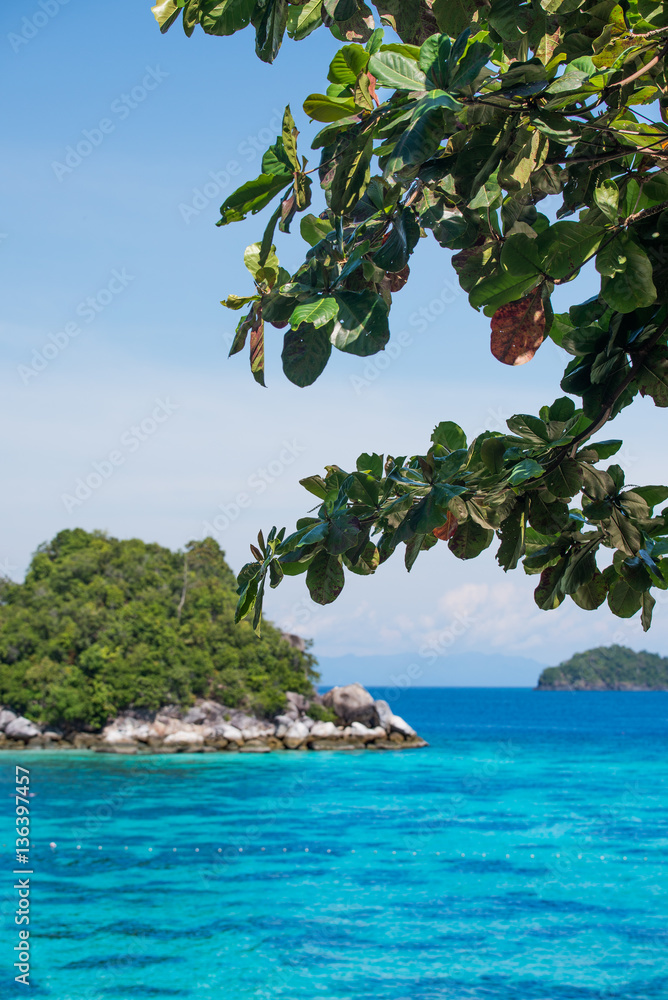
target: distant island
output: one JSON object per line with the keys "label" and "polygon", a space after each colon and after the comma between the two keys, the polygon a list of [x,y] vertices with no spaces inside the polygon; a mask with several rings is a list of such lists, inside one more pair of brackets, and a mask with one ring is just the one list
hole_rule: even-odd
{"label": "distant island", "polygon": [[23,584],[0,577],[0,748],[88,749],[113,753],[225,751],[263,752],[279,749],[399,749],[426,745],[407,723],[357,683],[318,695],[316,661],[302,637],[284,634],[266,621],[258,639],[247,620],[235,625],[236,579],[215,539],[189,543],[181,553],[136,539],[118,541],[103,532],[64,530],[35,553]]}
{"label": "distant island", "polygon": [[652,653],[634,651],[627,647],[613,645],[609,647],[599,647],[577,654],[555,667],[546,668],[540,675],[536,690],[580,691],[584,690],[599,691],[645,691],[668,690],[668,659]]}

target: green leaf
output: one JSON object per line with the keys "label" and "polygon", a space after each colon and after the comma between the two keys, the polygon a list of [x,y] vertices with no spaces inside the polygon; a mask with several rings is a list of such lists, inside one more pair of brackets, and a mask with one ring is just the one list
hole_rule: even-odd
{"label": "green leaf", "polygon": [[524,459],[513,466],[508,479],[511,486],[516,486],[530,479],[538,477],[543,475],[545,470],[539,463],[532,459]]}
{"label": "green leaf", "polygon": [[331,82],[350,86],[354,85],[360,73],[366,70],[369,60],[369,54],[359,43],[343,46],[336,54],[329,66],[328,78]]}
{"label": "green leaf", "polygon": [[257,301],[261,298],[259,295],[243,296],[239,296],[232,294],[226,299],[221,301],[221,304],[227,308],[237,311],[243,308],[250,303]]}
{"label": "green leaf", "polygon": [[616,223],[618,218],[619,190],[615,181],[611,179],[602,179],[594,190],[594,200],[597,206],[604,215],[614,223]]}
{"label": "green leaf", "polygon": [[352,137],[347,134],[335,144],[325,147],[322,154],[323,159],[320,170],[321,183],[328,194],[331,210],[338,215],[344,215],[354,207],[362,196],[369,182],[370,174],[370,164],[373,151],[372,141],[364,132]]}
{"label": "green leaf", "polygon": [[360,356],[369,356],[383,349],[389,340],[388,306],[381,296],[369,290],[358,292],[343,290],[335,292],[335,298],[339,306],[339,311],[331,338],[332,344],[340,350]]}
{"label": "green leaf", "polygon": [[244,263],[247,268],[255,280],[263,280],[265,276],[271,272],[276,276],[278,275],[279,266],[279,262],[275,252],[275,247],[272,246],[263,263],[261,262],[262,252],[262,245],[259,243],[255,243],[248,246],[244,253]]}
{"label": "green leaf", "polygon": [[596,265],[603,275],[601,283],[601,295],[612,308],[622,313],[630,313],[637,309],[651,305],[656,300],[657,292],[653,281],[652,266],[644,250],[626,233],[621,233],[598,255]]}
{"label": "green leaf", "polygon": [[558,607],[563,601],[565,596],[561,586],[561,582],[566,566],[566,559],[561,559],[556,565],[547,567],[542,571],[539,583],[534,593],[535,603],[543,610],[552,610]]}
{"label": "green leaf", "polygon": [[568,506],[564,503],[557,501],[547,501],[543,492],[532,492],[530,499],[529,520],[532,527],[543,535],[556,535],[568,524],[569,518]]}
{"label": "green leaf", "polygon": [[329,336],[326,330],[316,328],[308,324],[302,323],[296,330],[292,329],[286,333],[281,357],[283,370],[287,378],[294,384],[301,387],[309,386],[317,379],[326,366],[331,354],[331,344]]}
{"label": "green leaf", "polygon": [[369,71],[376,77],[378,84],[395,90],[422,91],[426,90],[426,76],[415,62],[396,52],[382,50],[370,58],[369,65]]}
{"label": "green leaf", "polygon": [[442,421],[437,425],[432,433],[430,440],[434,445],[441,445],[450,452],[467,448],[467,440],[465,432],[455,423],[451,421]]}
{"label": "green leaf", "polygon": [[333,297],[321,297],[310,302],[302,303],[295,308],[290,318],[290,324],[294,330],[303,323],[308,323],[317,328],[324,326],[337,316],[339,309],[339,303]]}
{"label": "green leaf", "polygon": [[340,558],[323,551],[316,554],[307,571],[306,582],[312,599],[316,604],[325,605],[332,603],[339,595],[343,588],[345,580]]}
{"label": "green leaf", "polygon": [[287,30],[290,37],[300,41],[306,37],[314,30],[322,25],[322,0],[309,0],[304,6],[291,6],[288,15]]}
{"label": "green leaf", "polygon": [[642,604],[642,595],[631,587],[624,579],[618,579],[612,585],[609,590],[608,597],[608,605],[613,614],[621,618],[629,618],[636,614]]}
{"label": "green leaf", "polygon": [[282,134],[283,146],[288,159],[291,166],[294,171],[300,171],[301,167],[297,151],[297,138],[298,132],[289,105],[285,109],[282,126]]}
{"label": "green leaf", "polygon": [[357,112],[352,98],[338,99],[332,98],[325,95],[315,93],[306,98],[303,105],[304,112],[312,119],[320,122],[329,123],[344,120]]}
{"label": "green leaf", "polygon": [[643,498],[651,509],[658,504],[668,499],[668,488],[663,486],[647,486],[643,487],[634,487],[633,492]]}
{"label": "green leaf", "polygon": [[597,571],[595,553],[589,546],[585,545],[576,549],[569,555],[560,586],[565,593],[571,595],[593,579]]}
{"label": "green leaf", "polygon": [[504,464],[504,457],[506,449],[506,444],[503,438],[497,437],[489,437],[482,441],[480,455],[482,460],[487,469],[491,472],[498,475],[502,471]]}
{"label": "green leaf", "polygon": [[625,553],[630,556],[635,556],[642,546],[642,537],[641,533],[621,511],[614,509],[612,513],[611,520],[609,527],[610,538],[612,542],[620,551]]}
{"label": "green leaf", "polygon": [[269,204],[271,200],[285,189],[287,181],[284,175],[262,174],[255,179],[244,184],[228,197],[220,208],[221,218],[217,224],[221,226],[237,221],[242,221],[249,213],[256,214]]}
{"label": "green leaf", "polygon": [[357,470],[361,472],[369,472],[378,479],[382,478],[383,472],[383,457],[375,453],[371,454],[363,453],[358,458],[356,464]]}
{"label": "green leaf", "polygon": [[311,247],[315,246],[331,232],[333,231],[333,227],[330,221],[326,219],[322,219],[310,213],[301,219],[300,226],[300,231],[303,238]]}
{"label": "green leaf", "polygon": [[456,557],[463,560],[475,558],[490,545],[494,537],[494,531],[483,527],[474,521],[470,520],[458,525],[454,535],[448,540],[448,546]]}
{"label": "green leaf", "polygon": [[541,263],[542,270],[552,278],[563,279],[576,272],[597,249],[606,233],[604,229],[577,222],[560,221],[551,226],[534,241],[537,254]]}
{"label": "green leaf", "polygon": [[[250,23],[255,6],[254,0],[224,0],[224,2],[200,4],[198,13],[201,26],[207,34],[219,36],[228,36],[244,28]],[[191,4],[186,5],[189,9]]]}
{"label": "green leaf", "polygon": [[641,623],[644,632],[648,631],[651,625],[653,609],[656,603],[654,597],[647,591],[642,594],[642,606]]}
{"label": "green leaf", "polygon": [[516,568],[525,551],[525,541],[526,519],[525,510],[523,504],[518,504],[507,518],[501,524],[499,533],[501,540],[501,544],[496,556],[500,566],[506,571]]}
{"label": "green leaf", "polygon": [[582,490],[582,478],[579,464],[574,459],[565,459],[550,473],[545,478],[544,483],[548,490],[557,497],[572,498]]}
{"label": "green leaf", "polygon": [[652,349],[637,365],[636,381],[641,395],[650,395],[653,399],[656,406],[661,407],[668,407],[668,351],[665,346],[661,345]]}
{"label": "green leaf", "polygon": [[442,114],[439,109],[427,111],[413,120],[409,126],[401,135],[385,165],[384,176],[389,179],[395,174],[409,168],[414,168],[435,154],[440,144],[443,134]]}
{"label": "green leaf", "polygon": [[[261,60],[269,63],[273,62],[280,48],[287,23],[289,8],[287,0],[263,0],[264,11],[256,28],[256,53]],[[254,12],[259,5],[255,4]]]}
{"label": "green leaf", "polygon": [[602,605],[607,597],[608,588],[604,576],[597,570],[593,577],[576,591],[570,595],[572,599],[578,606],[584,610],[594,610]]}

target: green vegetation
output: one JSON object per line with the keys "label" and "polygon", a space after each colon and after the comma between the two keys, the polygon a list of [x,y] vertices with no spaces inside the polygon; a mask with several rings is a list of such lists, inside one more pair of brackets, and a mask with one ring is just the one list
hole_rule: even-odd
{"label": "green vegetation", "polygon": [[[651,589],[668,587],[668,520],[660,508],[668,496],[665,486],[626,486],[620,466],[599,467],[622,446],[619,440],[596,440],[595,435],[639,394],[668,407],[668,179],[666,172],[668,137],[668,10],[654,0],[301,0],[160,0],[152,9],[163,33],[179,20],[189,37],[198,26],[210,36],[254,31],[257,57],[272,63],[286,35],[299,42],[318,29],[345,43],[328,66],[304,61],[303,114],[323,125],[312,144],[319,165],[308,167],[289,106],[279,136],[262,158],[261,173],[225,198],[218,225],[225,226],[266,209],[269,219],[243,257],[250,275],[247,288],[227,297],[223,305],[242,314],[230,354],[248,350],[252,376],[265,385],[265,337],[281,337],[283,372],[297,386],[311,385],[324,371],[334,348],[358,359],[384,351],[390,340],[390,307],[420,259],[412,256],[424,237],[444,247],[472,307],[490,317],[489,341],[467,335],[472,369],[479,352],[489,350],[504,365],[526,364],[548,337],[562,350],[567,369],[557,360],[553,377],[568,396],[508,421],[509,433],[485,432],[471,442],[452,420],[438,424],[424,455],[394,457],[363,453],[348,472],[334,466],[301,482],[321,502],[317,517],[303,517],[292,534],[272,531],[241,572],[238,616],[259,625],[265,585],[302,572],[313,601],[327,605],[340,595],[347,571],[369,575],[398,551],[408,568],[441,538],[456,558],[471,559],[496,542],[499,566],[538,575],[535,600],[541,609],[553,610],[568,597],[588,611],[607,603],[611,613],[626,619],[640,612],[643,628],[649,629],[655,600]],[[588,263],[594,296],[555,315],[552,302],[554,289],[574,281]],[[291,273],[280,265],[276,243],[302,239],[303,262]],[[444,326],[442,356],[430,359],[431,368],[454,378],[449,346],[463,332]],[[222,73],[220,90],[238,85]],[[267,77],[266,107],[275,100]]]}
{"label": "green vegetation", "polygon": [[37,550],[23,585],[0,580],[0,701],[38,722],[99,728],[120,711],[132,707],[154,710],[166,704],[190,705],[198,695],[263,714],[282,708],[287,690],[310,695],[314,678],[314,657],[291,647],[270,624],[258,640],[249,625],[234,626],[235,580],[216,541],[190,542],[184,554],[135,539],[122,541],[79,529],[63,531]]}
{"label": "green vegetation", "polygon": [[626,647],[614,645],[610,647],[600,647],[575,655],[558,666],[544,670],[539,678],[538,689],[569,690],[618,690],[639,689],[668,690],[668,659],[648,652],[636,652]]}

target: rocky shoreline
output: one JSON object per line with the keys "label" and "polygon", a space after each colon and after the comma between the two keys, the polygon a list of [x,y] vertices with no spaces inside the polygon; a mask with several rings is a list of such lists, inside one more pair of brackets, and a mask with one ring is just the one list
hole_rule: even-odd
{"label": "rocky shoreline", "polygon": [[[390,750],[421,748],[428,745],[402,718],[394,714],[386,701],[376,699],[358,683],[336,688],[311,699],[293,692],[286,692],[287,709],[273,719],[261,719],[210,700],[199,699],[194,706],[185,712],[175,706],[166,706],[155,712],[138,710],[123,713],[99,732],[70,731],[40,726],[6,708],[0,710],[0,750],[24,749],[75,750],[122,754],[200,752],[233,752],[262,753],[284,750],[347,750],[355,749]],[[313,717],[333,713],[335,721],[323,721]]]}

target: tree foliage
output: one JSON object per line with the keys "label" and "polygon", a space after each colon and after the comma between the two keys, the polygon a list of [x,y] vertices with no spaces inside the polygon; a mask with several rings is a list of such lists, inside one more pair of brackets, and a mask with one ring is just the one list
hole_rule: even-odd
{"label": "tree foliage", "polygon": [[210,697],[225,704],[271,714],[284,705],[286,690],[311,694],[314,658],[291,647],[271,625],[266,626],[259,643],[248,624],[234,628],[235,580],[215,540],[189,543],[184,554],[138,540],[122,541],[77,529],[63,531],[37,550],[23,585],[0,579],[0,701],[42,723],[99,727],[126,708],[155,710],[167,704],[190,705],[196,696]]}
{"label": "tree foliage", "polygon": [[[264,154],[260,176],[243,184],[221,207],[221,226],[276,205],[261,239],[247,249],[245,259],[255,285],[252,295],[227,297],[223,305],[244,311],[230,354],[249,346],[253,376],[264,385],[264,338],[268,323],[284,331],[283,370],[300,387],[317,380],[333,349],[364,357],[384,349],[390,338],[391,299],[409,279],[411,254],[428,233],[446,250],[473,307],[491,318],[490,350],[501,363],[529,363],[548,336],[571,357],[560,385],[566,394],[534,415],[520,414],[508,420],[509,434],[483,433],[468,446],[462,429],[450,421],[438,425],[426,455],[396,458],[362,454],[351,473],[334,466],[302,483],[321,502],[317,517],[303,518],[290,536],[274,529],[239,576],[239,618],[252,614],[259,625],[264,585],[303,572],[314,601],[334,601],[344,585],[344,570],[369,575],[402,545],[407,568],[440,538],[458,558],[473,558],[497,540],[500,566],[540,575],[534,598],[547,611],[569,596],[585,610],[605,603],[621,618],[640,613],[648,629],[654,604],[651,587],[668,587],[668,521],[660,506],[668,497],[665,487],[626,487],[620,466],[601,467],[622,442],[590,440],[640,393],[668,407],[668,178],[666,174],[668,12],[651,0],[384,0],[369,6],[361,0],[224,0],[218,3],[167,0],[152,9],[164,31],[181,15],[187,35],[199,24],[210,34],[227,34],[253,24],[259,58],[274,60],[285,32],[297,41],[324,25],[343,43],[319,89],[304,100],[304,113],[324,125],[312,144],[321,153],[317,174],[328,207],[318,217],[311,212],[311,178],[289,107],[276,143]],[[592,261],[601,281],[598,295],[555,316],[550,302],[555,287],[572,281]],[[300,212],[300,234],[307,245],[304,262],[292,275],[280,266],[274,243],[276,228],[287,233]],[[597,552],[611,549],[612,562],[599,570]],[[388,43],[378,21],[395,32]]]}
{"label": "tree foliage", "polygon": [[576,654],[568,660],[555,667],[548,668],[542,671],[538,684],[539,689],[581,689],[604,690],[645,689],[668,690],[668,659],[648,652],[636,652],[626,647],[614,645],[610,647],[600,647]]}

